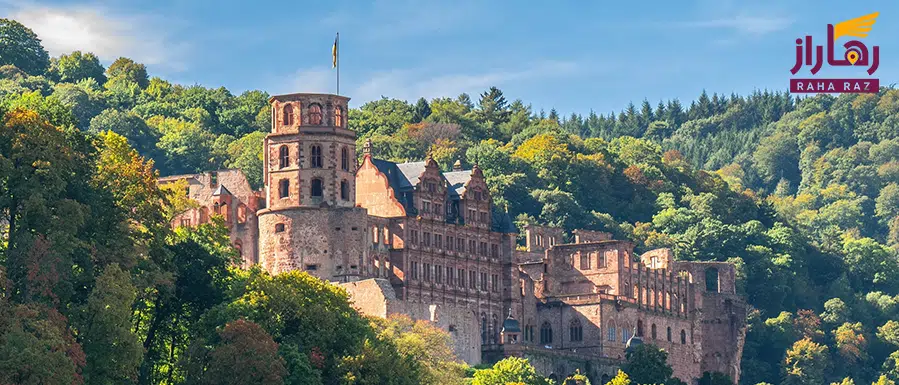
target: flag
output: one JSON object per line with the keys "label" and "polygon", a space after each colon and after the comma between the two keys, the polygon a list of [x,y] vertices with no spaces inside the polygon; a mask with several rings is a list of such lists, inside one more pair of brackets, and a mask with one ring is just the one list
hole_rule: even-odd
{"label": "flag", "polygon": [[337,64],[338,56],[337,58],[338,52],[338,45],[339,33],[335,39],[334,44],[332,48],[332,68],[336,68]]}

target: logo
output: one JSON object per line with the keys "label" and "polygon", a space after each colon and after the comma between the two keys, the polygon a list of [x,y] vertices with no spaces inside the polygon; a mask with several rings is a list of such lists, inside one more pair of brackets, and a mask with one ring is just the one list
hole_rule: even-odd
{"label": "logo", "polygon": [[[858,40],[850,40],[842,44],[842,49],[834,45],[842,37],[849,37],[866,38],[874,25],[880,12],[875,12],[870,14],[836,24],[827,24],[827,48],[826,64],[832,67],[848,66],[865,68],[868,75],[873,75],[879,65],[879,46],[873,46],[870,52],[865,44]],[[879,80],[875,78],[837,79],[819,79],[813,78],[797,79],[790,79],[790,93],[877,93],[879,88]],[[804,39],[796,39],[796,63],[790,71],[794,76],[805,66],[811,66],[810,72],[813,76],[820,71],[823,65],[824,47],[820,45],[813,46],[812,37],[807,35]]]}

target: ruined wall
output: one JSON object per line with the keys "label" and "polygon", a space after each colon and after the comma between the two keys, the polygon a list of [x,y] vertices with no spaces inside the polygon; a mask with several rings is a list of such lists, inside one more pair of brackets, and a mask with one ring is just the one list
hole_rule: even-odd
{"label": "ruined wall", "polygon": [[[230,230],[229,234],[232,243],[239,252],[245,268],[258,262],[257,242],[258,238],[258,223],[256,211],[265,205],[260,201],[244,175],[240,170],[219,170],[200,174],[180,175],[160,178],[159,184],[174,183],[182,179],[187,182],[187,195],[199,205],[176,216],[171,222],[173,227],[184,226],[195,226],[199,224],[206,223],[215,215],[221,216]],[[228,197],[218,197],[213,195],[221,185],[230,193]]]}
{"label": "ruined wall", "polygon": [[364,209],[359,208],[347,209],[324,209],[293,208],[278,210],[265,209],[259,212],[260,244],[260,260],[263,267],[273,274],[291,270],[302,270],[323,279],[345,282],[357,279],[362,276],[362,269],[371,249],[368,233],[367,216]]}

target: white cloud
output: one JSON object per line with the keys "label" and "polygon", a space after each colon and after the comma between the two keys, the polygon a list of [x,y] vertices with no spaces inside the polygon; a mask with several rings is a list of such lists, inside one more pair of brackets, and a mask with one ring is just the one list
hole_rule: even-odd
{"label": "white cloud", "polygon": [[793,20],[785,17],[767,17],[743,15],[737,15],[732,17],[722,18],[686,23],[687,26],[703,28],[712,28],[731,29],[744,34],[757,35],[762,35],[783,30],[792,24]]}
{"label": "white cloud", "polygon": [[178,70],[184,70],[183,54],[187,52],[187,45],[175,43],[170,35],[170,26],[158,19],[143,15],[121,15],[99,6],[80,5],[76,6],[54,6],[15,2],[7,3],[9,16],[34,30],[52,56],[56,56],[78,50],[85,52],[92,52],[105,62],[109,62],[121,56],[128,57],[140,63]]}
{"label": "white cloud", "polygon": [[442,97],[454,97],[464,92],[479,92],[491,86],[501,86],[510,82],[534,80],[543,78],[568,75],[577,70],[577,64],[570,62],[551,61],[538,63],[527,68],[515,70],[498,70],[479,73],[466,74],[462,73],[439,75],[435,77],[428,77],[425,71],[399,70],[376,73],[363,83],[355,87],[350,95],[358,103],[379,99],[381,95],[404,100],[413,101],[421,97],[427,98]]}

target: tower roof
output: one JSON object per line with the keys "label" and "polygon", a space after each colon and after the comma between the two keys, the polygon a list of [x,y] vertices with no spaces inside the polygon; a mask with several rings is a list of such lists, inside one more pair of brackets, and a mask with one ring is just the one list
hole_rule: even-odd
{"label": "tower roof", "polygon": [[217,189],[213,192],[212,196],[231,195],[233,195],[229,190],[222,185],[219,185]]}

